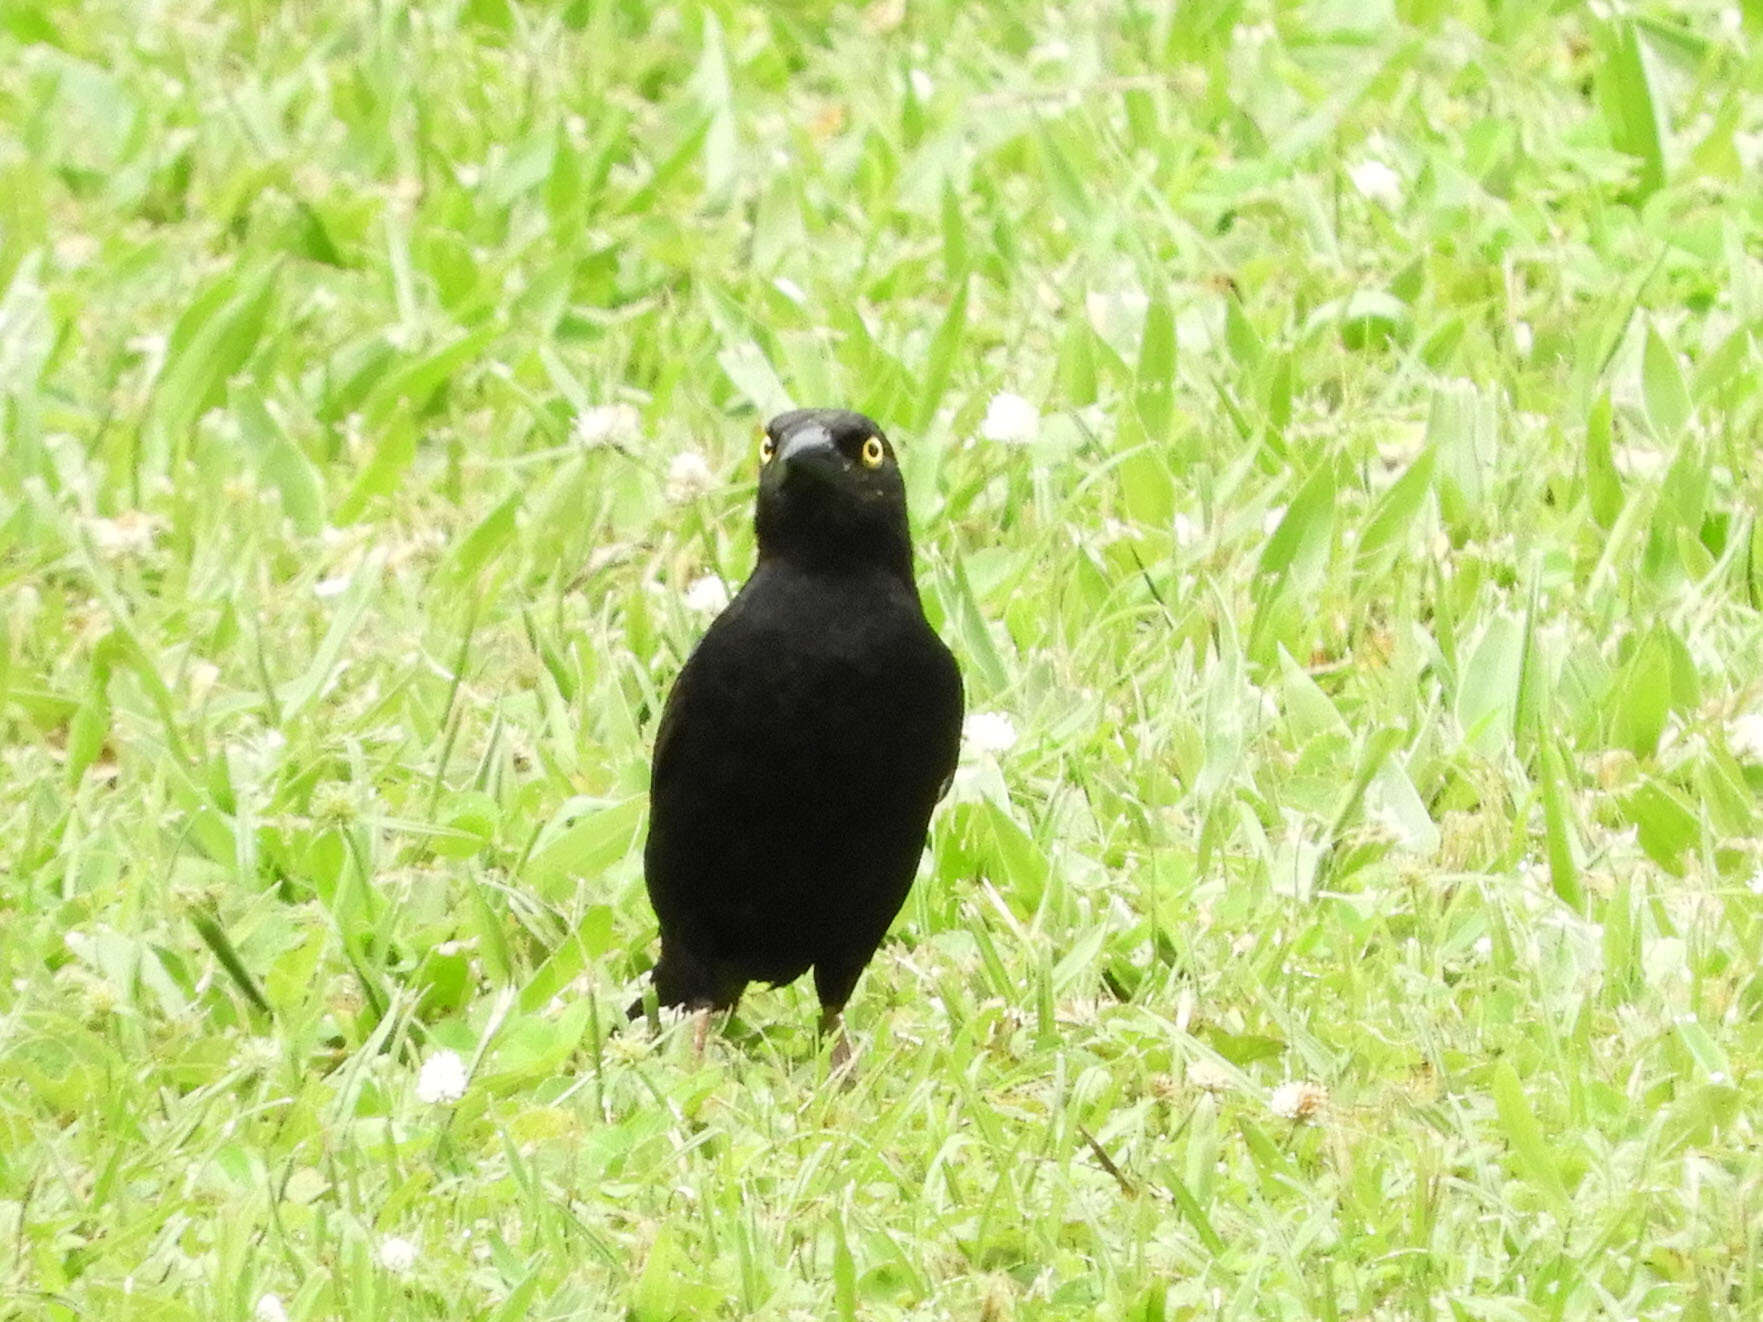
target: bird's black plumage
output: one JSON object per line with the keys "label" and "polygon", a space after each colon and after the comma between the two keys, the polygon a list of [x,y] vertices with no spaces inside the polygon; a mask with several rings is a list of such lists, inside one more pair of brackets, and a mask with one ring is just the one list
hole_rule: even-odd
{"label": "bird's black plumage", "polygon": [[787,983],[811,969],[825,1016],[837,1016],[909,892],[935,804],[955,769],[963,710],[963,686],[954,658],[925,619],[915,583],[904,486],[891,445],[876,423],[858,412],[803,408],[772,419],[762,443],[756,519],[758,562],[750,578],[692,651],[665,704],[654,752],[644,874],[661,932],[661,953],[652,975],[661,1005],[731,1008],[749,982]]}

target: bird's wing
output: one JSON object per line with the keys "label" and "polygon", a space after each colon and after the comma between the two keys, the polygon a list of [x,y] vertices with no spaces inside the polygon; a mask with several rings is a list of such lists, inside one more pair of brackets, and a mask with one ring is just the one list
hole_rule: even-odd
{"label": "bird's wing", "polygon": [[735,615],[732,608],[714,622],[685,661],[666,699],[655,738],[651,776],[652,789],[662,787],[685,765],[704,752],[703,740],[728,737],[732,725],[748,725],[768,694],[762,671],[752,664],[754,653],[745,629],[729,627]]}
{"label": "bird's wing", "polygon": [[694,663],[699,657],[695,649],[677,677],[666,699],[655,739],[651,773],[653,785],[659,785],[668,778],[674,768],[681,741],[678,737],[681,727],[681,713],[691,704],[695,670]]}
{"label": "bird's wing", "polygon": [[942,723],[941,776],[937,796],[939,801],[946,795],[952,784],[959,760],[960,738],[965,709],[964,684],[959,666],[945,644],[938,640],[938,648],[941,653],[941,660],[944,718]]}

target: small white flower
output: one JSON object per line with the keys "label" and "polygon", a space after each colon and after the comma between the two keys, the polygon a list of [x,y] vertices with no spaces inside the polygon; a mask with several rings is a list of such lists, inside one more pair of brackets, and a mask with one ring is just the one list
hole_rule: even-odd
{"label": "small white flower", "polygon": [[1528,358],[1532,353],[1534,345],[1534,336],[1533,329],[1529,322],[1521,320],[1515,323],[1513,327],[1513,335],[1514,345],[1518,353],[1522,357]]}
{"label": "small white flower", "polygon": [[313,590],[315,595],[323,600],[335,597],[343,593],[347,588],[351,580],[348,575],[339,575],[320,580],[314,584]]}
{"label": "small white flower", "polygon": [[188,683],[193,702],[199,705],[212,690],[220,677],[222,671],[212,663],[198,660],[191,665],[188,675]]}
{"label": "small white flower", "polygon": [[465,189],[475,189],[483,177],[481,167],[470,163],[463,163],[454,167],[454,175],[457,182]]}
{"label": "small white flower", "polygon": [[1271,508],[1264,513],[1262,520],[1262,531],[1264,536],[1270,537],[1277,531],[1287,512],[1287,506],[1279,505]]}
{"label": "small white flower", "polygon": [[1005,714],[992,712],[976,712],[968,715],[963,725],[963,737],[974,747],[983,752],[1001,753],[1007,751],[1014,746],[1018,738],[1018,733],[1011,719]]}
{"label": "small white flower", "polygon": [[1474,954],[1479,958],[1484,959],[1490,957],[1493,950],[1493,944],[1491,937],[1484,935],[1476,940],[1473,945]]}
{"label": "small white flower", "polygon": [[1763,896],[1763,872],[1760,872],[1749,881],[1748,888],[1755,895]]}
{"label": "small white flower", "polygon": [[1201,539],[1204,530],[1196,520],[1184,512],[1177,512],[1173,520],[1173,533],[1178,546],[1184,548],[1191,547]]}
{"label": "small white flower", "polygon": [[289,1315],[282,1300],[275,1293],[266,1293],[257,1300],[254,1310],[255,1322],[288,1322]]}
{"label": "small white flower", "polygon": [[935,86],[934,81],[927,72],[920,68],[915,67],[909,70],[908,78],[914,98],[920,102],[929,101],[934,94]]}
{"label": "small white flower", "polygon": [[53,250],[58,261],[71,270],[86,266],[99,254],[100,248],[99,242],[87,233],[66,233],[53,241]]}
{"label": "small white flower", "polygon": [[1348,167],[1348,176],[1356,190],[1367,199],[1393,208],[1402,202],[1402,181],[1397,172],[1384,162],[1373,159],[1367,159]]}
{"label": "small white flower", "polygon": [[716,485],[715,476],[706,458],[694,449],[676,454],[670,462],[666,479],[666,494],[669,501],[676,504],[686,503],[713,490]]}
{"label": "small white flower", "polygon": [[450,1104],[459,1101],[465,1094],[469,1076],[465,1065],[459,1054],[449,1049],[441,1049],[430,1055],[421,1068],[416,1086],[417,1099],[426,1104]]}
{"label": "small white flower", "polygon": [[574,439],[579,445],[590,446],[629,441],[640,436],[641,418],[635,407],[627,403],[620,402],[591,407],[576,417],[572,430]]}
{"label": "small white flower", "polygon": [[808,299],[806,291],[796,282],[786,276],[778,276],[773,281],[773,287],[791,301],[799,306],[806,306]]}
{"label": "small white flower", "polygon": [[992,397],[979,428],[982,437],[990,441],[1008,444],[1024,443],[1033,440],[1039,431],[1040,415],[1036,406],[1022,396],[1008,392],[1000,392]]}
{"label": "small white flower", "polygon": [[1713,1085],[1725,1085],[1731,1082],[1728,1075],[1723,1071],[1716,1070],[1709,1073],[1708,1078],[1708,1082]]}
{"label": "small white flower", "polygon": [[418,1254],[417,1246],[411,1241],[400,1236],[388,1236],[381,1241],[378,1251],[378,1257],[381,1264],[387,1270],[397,1274],[408,1272],[415,1264]]}
{"label": "small white flower", "polygon": [[1209,1058],[1200,1057],[1189,1061],[1185,1070],[1186,1081],[1192,1086],[1214,1094],[1227,1091],[1232,1085],[1232,1076],[1225,1068]]}
{"label": "small white flower", "polygon": [[1735,756],[1746,762],[1763,762],[1763,712],[1753,711],[1741,714],[1730,722],[1727,728],[1727,744]]}
{"label": "small white flower", "polygon": [[1288,1081],[1275,1090],[1269,1099],[1269,1107],[1276,1116],[1295,1121],[1309,1120],[1315,1117],[1327,1103],[1328,1093],[1322,1085],[1308,1081]]}
{"label": "small white flower", "polygon": [[153,548],[158,529],[158,519],[138,511],[128,510],[113,518],[92,517],[84,520],[84,526],[93,544],[100,554],[108,559],[118,559],[146,554]]}
{"label": "small white flower", "polygon": [[682,596],[683,604],[691,611],[710,614],[720,612],[729,604],[730,598],[727,586],[717,574],[706,574],[695,579],[687,586]]}

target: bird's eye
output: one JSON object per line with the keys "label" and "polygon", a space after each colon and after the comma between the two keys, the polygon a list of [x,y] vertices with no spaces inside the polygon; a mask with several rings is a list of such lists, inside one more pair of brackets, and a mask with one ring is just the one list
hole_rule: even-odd
{"label": "bird's eye", "polygon": [[864,441],[860,454],[861,461],[867,467],[873,469],[878,467],[882,464],[885,454],[883,443],[877,436],[870,436]]}
{"label": "bird's eye", "polygon": [[761,437],[759,448],[759,457],[762,464],[769,463],[775,454],[776,444],[769,436]]}

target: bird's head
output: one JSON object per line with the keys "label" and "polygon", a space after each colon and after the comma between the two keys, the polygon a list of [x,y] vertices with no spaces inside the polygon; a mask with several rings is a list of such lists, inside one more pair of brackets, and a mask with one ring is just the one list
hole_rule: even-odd
{"label": "bird's head", "polygon": [[760,445],[760,473],[755,525],[761,559],[780,558],[811,568],[882,566],[911,578],[911,550],[904,483],[891,445],[878,424],[863,414],[843,409],[799,409],[778,415],[767,424]]}

